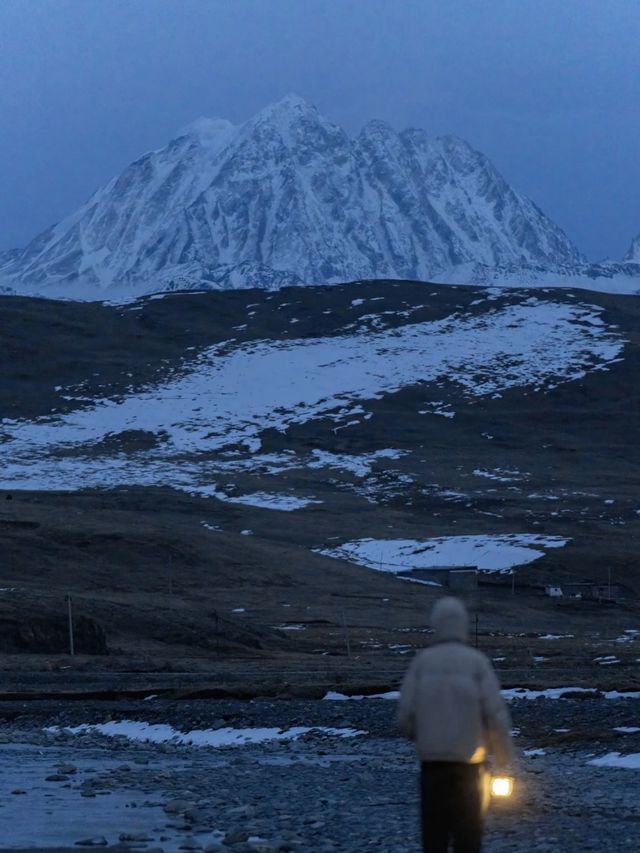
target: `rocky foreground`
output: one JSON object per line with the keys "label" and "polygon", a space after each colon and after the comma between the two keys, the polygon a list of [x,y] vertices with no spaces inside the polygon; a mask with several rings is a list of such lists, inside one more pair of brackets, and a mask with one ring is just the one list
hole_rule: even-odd
{"label": "rocky foreground", "polygon": [[[70,848],[116,846],[139,850],[272,851],[385,851],[391,853],[418,851],[416,766],[411,746],[398,737],[394,722],[394,701],[204,701],[174,702],[151,700],[58,705],[52,702],[3,703],[0,755],[3,771],[0,783],[0,846],[4,848]],[[514,701],[511,707],[521,756],[514,799],[491,810],[488,826],[486,851],[539,851],[632,850],[637,842],[640,813],[637,784],[639,770],[592,765],[592,759],[615,753],[627,756],[640,753],[639,699],[539,699]],[[137,742],[122,736],[107,736],[95,730],[71,731],[76,726],[101,725],[116,733],[122,720],[129,720],[128,733],[160,739],[161,743]],[[260,740],[260,729],[277,729],[280,740]],[[217,742],[236,742],[234,746],[196,746],[194,742]],[[182,732],[184,744],[168,739]]]}

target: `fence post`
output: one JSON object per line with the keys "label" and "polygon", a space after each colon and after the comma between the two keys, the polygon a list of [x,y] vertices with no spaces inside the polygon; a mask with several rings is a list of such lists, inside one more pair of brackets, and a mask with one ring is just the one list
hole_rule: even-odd
{"label": "fence post", "polygon": [[66,594],[68,622],[69,644],[69,652],[71,656],[75,656],[74,629],[73,625],[72,602],[72,598],[70,594]]}
{"label": "fence post", "polygon": [[351,658],[351,654],[350,641],[349,634],[344,610],[343,608],[341,612],[342,616],[342,621],[343,631],[347,652],[348,657]]}

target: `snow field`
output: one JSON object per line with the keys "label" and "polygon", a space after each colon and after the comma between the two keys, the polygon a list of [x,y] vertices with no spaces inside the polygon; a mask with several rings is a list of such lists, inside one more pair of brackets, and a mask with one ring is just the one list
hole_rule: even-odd
{"label": "snow field", "polygon": [[[285,432],[289,426],[320,418],[331,418],[338,426],[369,417],[362,405],[420,382],[455,382],[468,397],[497,396],[510,388],[527,387],[538,390],[583,377],[587,371],[603,369],[622,355],[624,338],[602,325],[598,307],[578,303],[567,304],[531,298],[520,304],[489,310],[479,316],[459,313],[442,320],[415,324],[384,331],[364,331],[352,335],[288,341],[262,341],[224,350],[231,342],[212,347],[199,355],[188,373],[119,400],[99,399],[90,407],[64,415],[41,417],[34,421],[2,419],[1,428],[6,439],[0,446],[0,488],[48,490],[164,485],[220,498],[215,482],[215,463],[202,455],[243,444],[253,452],[258,450],[260,433],[269,427]],[[100,443],[127,430],[144,430],[163,437],[159,448],[126,454]],[[263,495],[238,499],[279,509],[295,509],[291,501]],[[321,453],[307,464],[349,466],[347,459]]]}
{"label": "snow field", "polygon": [[419,569],[454,567],[476,567],[483,571],[507,572],[515,566],[529,563],[545,555],[544,549],[562,547],[570,541],[561,537],[530,534],[504,534],[500,535],[477,535],[440,537],[424,540],[388,540],[368,538],[345,543],[335,548],[316,550],[323,555],[346,560],[379,571],[398,573]]}

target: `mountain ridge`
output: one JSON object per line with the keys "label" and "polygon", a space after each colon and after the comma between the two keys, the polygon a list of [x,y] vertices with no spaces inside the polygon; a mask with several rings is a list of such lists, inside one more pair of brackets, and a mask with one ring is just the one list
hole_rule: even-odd
{"label": "mountain ridge", "polygon": [[265,108],[241,125],[200,117],[166,145],[141,156],[91,196],[77,211],[35,237],[24,249],[0,254],[0,283],[6,291],[89,298],[199,287],[218,289],[245,287],[275,288],[288,284],[329,284],[358,279],[391,279],[481,282],[560,283],[604,281],[627,290],[640,289],[640,248],[631,250],[625,264],[601,265],[594,271],[570,240],[532,201],[516,192],[486,157],[456,136],[431,137],[415,127],[397,133],[386,123],[373,119],[353,138],[299,96],[290,95]]}

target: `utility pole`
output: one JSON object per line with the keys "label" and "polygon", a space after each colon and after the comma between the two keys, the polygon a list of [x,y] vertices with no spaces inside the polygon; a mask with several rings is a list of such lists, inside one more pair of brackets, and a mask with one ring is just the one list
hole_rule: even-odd
{"label": "utility pole", "polygon": [[216,651],[219,651],[220,642],[219,619],[218,611],[214,609],[213,614],[215,625],[216,649]]}
{"label": "utility pole", "polygon": [[341,613],[342,617],[342,621],[343,631],[347,652],[348,657],[351,658],[351,654],[350,641],[349,635],[344,609],[342,609]]}
{"label": "utility pole", "polygon": [[71,594],[67,594],[66,597],[68,616],[69,649],[70,656],[75,656],[74,629],[73,625],[72,602]]}

